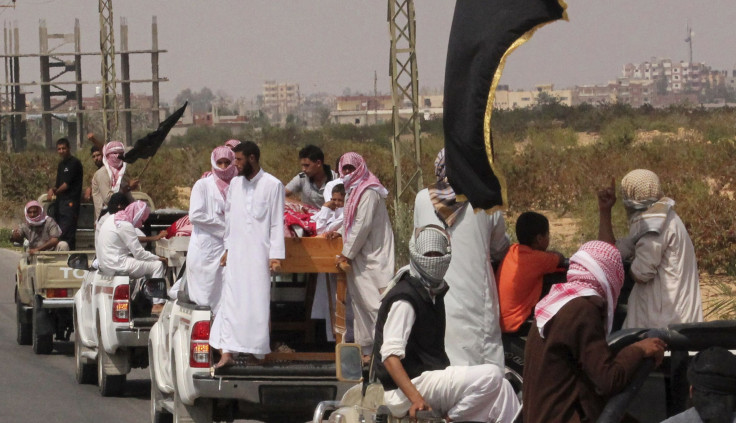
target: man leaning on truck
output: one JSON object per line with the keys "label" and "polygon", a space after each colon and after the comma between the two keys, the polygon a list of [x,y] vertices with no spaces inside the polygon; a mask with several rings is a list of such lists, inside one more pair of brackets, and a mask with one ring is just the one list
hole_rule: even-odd
{"label": "man leaning on truck", "polygon": [[36,201],[30,201],[25,206],[24,210],[26,222],[21,224],[20,226],[12,231],[10,239],[13,242],[21,242],[25,239],[29,241],[28,253],[33,254],[39,251],[53,250],[58,251],[68,251],[69,249],[67,242],[59,241],[62,232],[61,229],[54,219],[46,215],[41,205]]}

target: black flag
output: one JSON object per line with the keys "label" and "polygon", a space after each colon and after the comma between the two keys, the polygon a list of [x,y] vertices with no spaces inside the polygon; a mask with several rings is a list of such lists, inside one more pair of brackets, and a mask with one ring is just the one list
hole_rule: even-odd
{"label": "black flag", "polygon": [[156,131],[151,132],[144,137],[136,141],[132,149],[125,153],[123,160],[127,163],[133,163],[140,158],[150,158],[156,153],[171,129],[183,115],[184,111],[187,106],[188,102],[185,102],[185,104],[160,123]]}
{"label": "black flag", "polygon": [[535,30],[547,23],[566,17],[564,0],[457,0],[449,41],[446,66],[444,101],[444,126],[447,174],[450,183],[459,199],[469,201],[473,207],[489,210],[507,206],[505,184],[493,161],[493,146],[490,128],[492,107],[496,87],[500,79],[507,55],[530,38]]}

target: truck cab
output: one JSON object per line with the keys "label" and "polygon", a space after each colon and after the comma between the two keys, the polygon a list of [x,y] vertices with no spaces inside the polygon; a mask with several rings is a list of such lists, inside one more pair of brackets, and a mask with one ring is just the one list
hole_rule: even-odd
{"label": "truck cab", "polygon": [[[147,342],[150,329],[158,318],[150,313],[152,302],[140,288],[143,284],[141,279],[134,279],[125,274],[109,274],[90,266],[90,261],[81,259],[74,262],[70,261],[70,267],[86,272],[86,276],[74,298],[73,320],[75,336],[75,353],[76,379],[78,383],[97,383],[102,396],[118,396],[124,388],[127,375],[133,368],[144,368],[148,366]],[[184,211],[159,213],[153,207],[153,203],[148,196],[142,193],[134,193],[134,198],[147,201],[153,210],[144,225],[144,231],[150,236],[153,228],[162,230],[185,213]]]}
{"label": "truck cab", "polygon": [[[339,345],[345,332],[344,305],[346,283],[343,271],[335,267],[335,257],[342,249],[341,240],[328,240],[324,238],[286,238],[286,258],[282,263],[282,273],[272,276],[271,303],[271,340],[287,342],[299,352],[273,352],[257,365],[241,363],[222,369],[213,369],[214,352],[209,345],[209,333],[213,317],[209,307],[197,305],[187,298],[185,289],[181,290],[177,299],[167,303],[158,321],[151,330],[148,344],[151,379],[151,405],[152,421],[162,421],[173,417],[174,421],[212,422],[246,418],[273,421],[306,421],[312,416],[315,408],[322,400],[335,401],[358,381],[339,379],[333,344],[314,339],[314,322],[309,319],[313,292],[313,278],[308,274],[323,273],[338,274],[337,300],[334,315],[336,339]],[[187,281],[182,271],[186,285],[197,281]]]}
{"label": "truck cab", "polygon": [[[85,255],[94,254],[94,209],[92,203],[81,203],[76,238],[77,252],[67,252],[45,251],[30,255],[25,250],[17,268],[15,278],[15,294],[17,330],[17,343],[21,345],[31,345],[35,354],[50,354],[54,347],[54,340],[67,342],[73,329],[72,318],[73,297],[80,287],[87,271],[68,267],[67,262],[70,255],[75,253]],[[37,199],[50,216],[54,215],[54,205],[44,193]]]}

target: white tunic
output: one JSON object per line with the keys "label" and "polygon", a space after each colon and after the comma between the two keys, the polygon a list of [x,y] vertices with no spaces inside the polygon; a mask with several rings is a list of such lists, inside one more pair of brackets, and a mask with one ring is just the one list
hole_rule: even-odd
{"label": "white tunic", "polygon": [[[504,356],[500,330],[498,292],[491,262],[501,260],[510,246],[505,231],[505,223],[501,211],[490,215],[484,212],[475,213],[469,204],[461,213],[452,227],[447,229],[451,237],[452,249],[452,258],[445,279],[450,288],[444,299],[445,303],[447,328],[445,338],[446,351],[453,366],[466,365],[494,364],[503,368],[504,364]],[[418,193],[415,200],[414,219],[414,227],[421,227],[430,224],[445,226],[436,215],[427,188]]]}
{"label": "white tunic", "polygon": [[[698,322],[704,321],[699,283],[699,276],[693,244],[681,219],[672,209],[665,222],[664,229],[660,234],[650,233],[643,236],[636,242],[631,269],[632,274],[643,283],[636,283],[628,299],[628,313],[622,328],[661,328],[670,324]],[[622,251],[631,250],[624,245],[631,245],[631,241],[627,238],[617,243]]]}
{"label": "white tunic", "polygon": [[284,188],[280,181],[262,170],[250,181],[242,176],[235,177],[231,182],[227,196],[225,244],[228,255],[225,277],[219,311],[215,317],[209,344],[226,351],[256,354],[260,355],[269,353],[270,278],[269,259],[285,259],[284,230],[283,220],[284,210]]}
{"label": "white tunic", "polygon": [[216,176],[212,175],[198,180],[193,187],[190,199],[189,218],[193,227],[186,258],[187,287],[190,299],[198,305],[209,306],[215,315],[218,310],[224,277],[224,268],[218,264],[224,252],[225,220],[225,211],[226,203],[216,184]]}
{"label": "white tunic", "polygon": [[[424,372],[411,380],[424,399],[433,409],[457,421],[482,421],[512,423],[519,408],[519,403],[511,385],[503,376],[502,367],[490,364],[471,366],[450,366],[442,370]],[[391,305],[384,327],[384,341],[380,350],[380,357],[383,362],[392,355],[404,359],[406,346],[416,319],[416,313],[410,303],[404,300],[398,300]],[[405,416],[412,404],[400,388],[384,392],[384,401],[395,416]]]}
{"label": "white tunic", "polygon": [[394,239],[390,220],[384,199],[374,189],[367,189],[363,193],[358,204],[353,224],[350,229],[350,234],[344,241],[342,254],[350,260],[352,269],[347,274],[348,289],[352,298],[354,317],[354,330],[355,342],[360,344],[365,354],[369,354],[373,346],[375,323],[380,302],[380,294],[394,276]]}
{"label": "white tunic", "polygon": [[150,276],[163,277],[163,264],[156,255],[145,250],[139,241],[137,231],[130,222],[122,221],[117,225],[113,215],[102,222],[95,244],[97,258],[100,270],[105,274],[124,273],[129,274],[134,277],[140,277],[146,274]]}

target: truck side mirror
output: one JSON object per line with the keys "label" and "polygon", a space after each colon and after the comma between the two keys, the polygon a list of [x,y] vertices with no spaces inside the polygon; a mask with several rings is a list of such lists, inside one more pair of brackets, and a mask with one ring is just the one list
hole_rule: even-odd
{"label": "truck side mirror", "polygon": [[85,270],[89,270],[88,258],[87,254],[80,253],[70,254],[66,264],[72,269]]}
{"label": "truck side mirror", "polygon": [[143,283],[142,290],[146,297],[152,299],[168,299],[166,280],[162,278],[152,278],[147,280]]}
{"label": "truck side mirror", "polygon": [[360,345],[352,343],[336,344],[336,359],[337,379],[340,381],[353,382],[357,383],[363,381],[362,372],[362,357]]}

